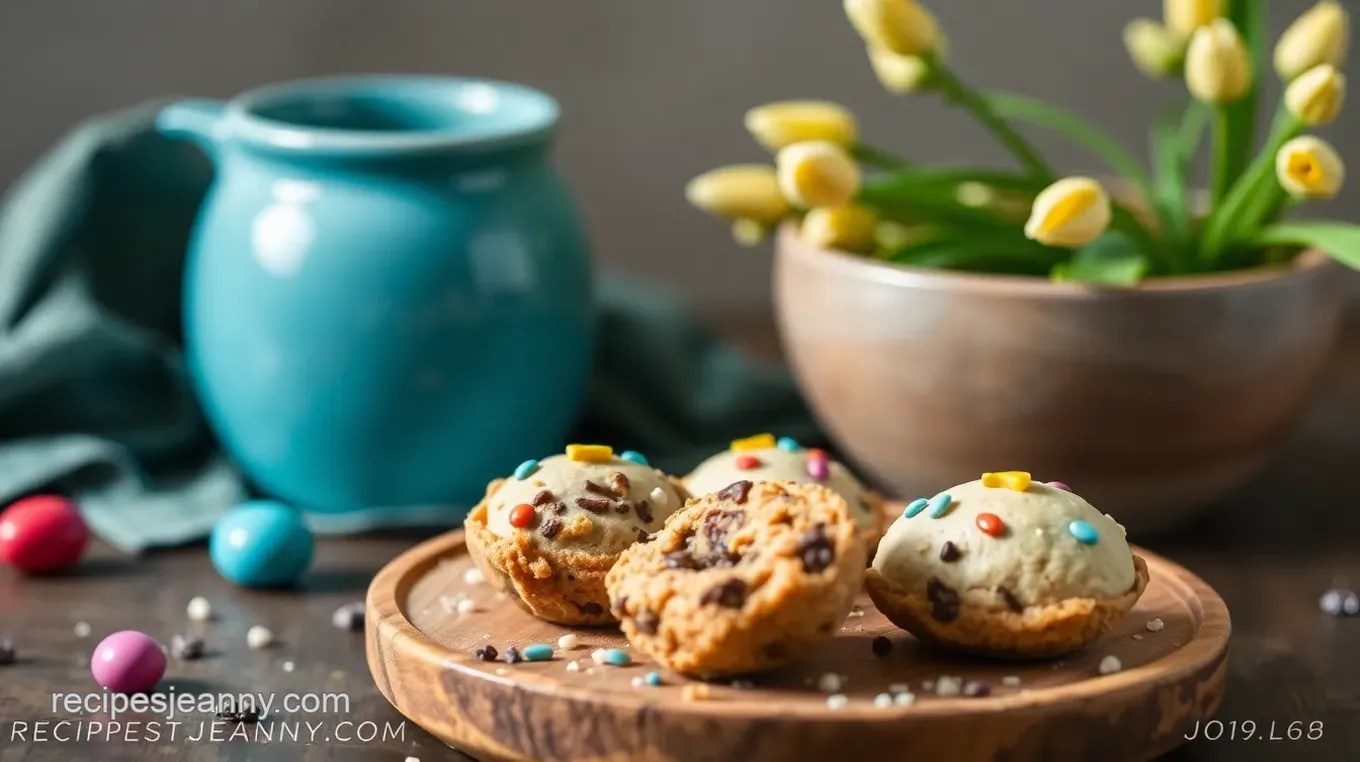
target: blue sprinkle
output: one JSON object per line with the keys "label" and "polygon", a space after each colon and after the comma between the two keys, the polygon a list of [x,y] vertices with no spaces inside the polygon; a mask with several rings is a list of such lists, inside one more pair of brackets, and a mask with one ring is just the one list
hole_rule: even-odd
{"label": "blue sprinkle", "polygon": [[649,672],[643,677],[646,684],[653,687],[662,685],[662,679],[659,672]]}
{"label": "blue sprinkle", "polygon": [[1068,527],[1069,531],[1075,539],[1084,544],[1091,545],[1097,543],[1099,536],[1098,532],[1090,523],[1080,520],[1069,522]]}
{"label": "blue sprinkle", "polygon": [[524,658],[530,661],[544,661],[552,659],[555,650],[549,645],[543,644],[535,644],[526,647],[521,651]]}
{"label": "blue sprinkle", "polygon": [[918,498],[910,503],[905,510],[903,515],[907,518],[913,518],[922,512],[930,502],[925,498]]}
{"label": "blue sprinkle", "polygon": [[627,450],[620,454],[620,458],[640,465],[647,466],[650,464],[647,458],[637,451]]}
{"label": "blue sprinkle", "polygon": [[529,459],[520,464],[514,471],[514,477],[519,480],[526,479],[537,471],[540,466],[539,461],[535,459]]}
{"label": "blue sprinkle", "polygon": [[930,518],[940,518],[947,512],[952,502],[952,496],[946,493],[941,493],[932,498],[929,502],[930,511],[929,514]]}
{"label": "blue sprinkle", "polygon": [[782,437],[777,440],[777,447],[781,450],[788,452],[796,452],[801,448],[795,439],[788,437]]}
{"label": "blue sprinkle", "polygon": [[630,656],[624,651],[620,649],[606,649],[602,657],[605,662],[614,666],[627,666],[631,661]]}

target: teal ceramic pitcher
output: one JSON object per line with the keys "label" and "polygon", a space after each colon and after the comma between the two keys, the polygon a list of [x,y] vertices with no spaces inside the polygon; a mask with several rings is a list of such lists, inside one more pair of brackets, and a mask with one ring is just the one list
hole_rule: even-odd
{"label": "teal ceramic pitcher", "polygon": [[158,117],[162,133],[194,139],[214,158],[217,173],[193,235],[186,274],[185,321],[188,362],[210,422],[246,475],[265,491],[309,510],[333,512],[411,505],[474,504],[489,481],[526,459],[559,449],[583,398],[592,341],[589,259],[574,204],[548,161],[558,110],[552,98],[526,87],[479,80],[412,77],[376,77],[303,82],[263,88],[224,102],[190,100],[169,106]]}

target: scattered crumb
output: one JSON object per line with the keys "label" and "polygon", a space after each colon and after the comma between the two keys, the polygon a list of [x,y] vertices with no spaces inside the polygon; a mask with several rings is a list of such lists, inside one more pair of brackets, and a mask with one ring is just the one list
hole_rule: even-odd
{"label": "scattered crumb", "polygon": [[842,709],[849,704],[849,698],[843,694],[833,694],[826,697],[826,704],[829,709],[836,710]]}
{"label": "scattered crumb", "polygon": [[1147,622],[1145,626],[1148,631],[1153,632],[1157,632],[1164,629],[1165,625],[1161,618],[1153,618]]}
{"label": "scattered crumb", "polygon": [[1140,633],[1136,633],[1131,636],[1133,640],[1143,640],[1143,635],[1139,634]]}
{"label": "scattered crumb", "polygon": [[466,570],[463,575],[463,582],[470,585],[480,584],[484,582],[484,576],[478,567],[473,566]]}
{"label": "scattered crumb", "polygon": [[282,664],[282,668],[284,672],[288,673],[292,673],[295,668],[294,662],[290,661],[284,661]]}
{"label": "scattered crumb", "polygon": [[887,693],[881,693],[876,696],[874,700],[874,706],[881,709],[891,707],[894,701],[893,696]]}
{"label": "scattered crumb", "polygon": [[905,683],[897,683],[889,685],[889,692],[895,694],[906,693],[910,693],[911,691],[910,685]]}
{"label": "scattered crumb", "polygon": [[580,643],[579,636],[573,633],[569,633],[560,637],[557,642],[560,650],[573,650],[579,647]]}
{"label": "scattered crumb", "polygon": [[855,605],[849,613],[847,618],[856,618],[863,617],[865,613],[861,606]]}
{"label": "scattered crumb", "polygon": [[569,661],[566,666],[566,670],[570,672],[576,672],[580,670],[580,664],[576,661]]}
{"label": "scattered crumb", "polygon": [[508,670],[503,667],[498,667],[495,671],[495,675],[502,676],[508,674]]}
{"label": "scattered crumb", "polygon": [[646,683],[641,675],[632,677],[631,683],[632,687],[637,688],[643,687]]}
{"label": "scattered crumb", "polygon": [[956,696],[962,692],[963,682],[961,678],[950,676],[942,676],[935,682],[935,692],[937,696],[945,697]]}
{"label": "scattered crumb", "polygon": [[213,615],[213,610],[210,602],[205,598],[201,596],[196,596],[189,601],[186,608],[186,614],[191,621],[209,621]]}
{"label": "scattered crumb", "polygon": [[584,670],[583,674],[589,675],[594,674],[594,669],[593,667],[589,667]]}
{"label": "scattered crumb", "polygon": [[817,686],[819,691],[830,694],[834,694],[839,692],[843,685],[842,677],[834,673],[828,672],[821,675],[817,682]]}
{"label": "scattered crumb", "polygon": [[272,645],[274,640],[274,635],[271,630],[265,627],[256,625],[251,627],[247,632],[246,639],[248,646],[252,649],[261,649],[266,648]]}
{"label": "scattered crumb", "polygon": [[453,613],[456,604],[453,598],[441,595],[438,600],[445,614]]}
{"label": "scattered crumb", "polygon": [[685,685],[682,689],[681,696],[684,701],[692,702],[705,701],[710,699],[713,694],[709,685],[701,683],[691,683]]}
{"label": "scattered crumb", "polygon": [[476,609],[475,603],[469,599],[463,599],[457,603],[457,612],[460,614],[466,614],[474,612]]}
{"label": "scattered crumb", "polygon": [[1107,655],[1099,662],[1098,670],[1101,675],[1108,675],[1119,671],[1123,668],[1120,661],[1115,655]]}
{"label": "scattered crumb", "polygon": [[1004,676],[1001,681],[1003,686],[1014,687],[1021,685],[1021,679],[1017,676]]}
{"label": "scattered crumb", "polygon": [[89,636],[91,632],[91,627],[88,623],[81,621],[75,624],[73,628],[74,635],[78,638],[84,638]]}
{"label": "scattered crumb", "polygon": [[896,706],[911,706],[916,700],[916,695],[910,692],[903,692],[895,694],[893,701]]}

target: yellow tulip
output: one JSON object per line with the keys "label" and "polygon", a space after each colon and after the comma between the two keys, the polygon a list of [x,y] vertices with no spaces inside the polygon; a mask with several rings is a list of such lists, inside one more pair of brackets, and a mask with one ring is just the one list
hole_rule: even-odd
{"label": "yellow tulip", "polygon": [[778,183],[786,198],[795,205],[806,208],[842,206],[852,201],[858,192],[861,177],[859,167],[842,147],[822,140],[792,144],[779,151],[776,158]]}
{"label": "yellow tulip", "polygon": [[801,229],[802,238],[811,245],[861,253],[871,250],[875,246],[878,221],[877,212],[855,204],[832,208],[818,208],[810,210],[804,218]]}
{"label": "yellow tulip", "polygon": [[1223,15],[1223,0],[1164,0],[1164,20],[1167,30],[1182,41],[1187,40],[1199,29],[1206,26]]}
{"label": "yellow tulip", "polygon": [[1225,104],[1239,99],[1250,89],[1253,79],[1252,64],[1242,39],[1233,25],[1225,19],[1218,19],[1196,31],[1191,39],[1186,55],[1185,70],[1187,86],[1196,98],[1209,104]]}
{"label": "yellow tulip", "polygon": [[857,140],[858,126],[855,117],[845,108],[837,104],[825,101],[805,100],[770,103],[747,111],[744,122],[746,128],[760,144],[770,151],[777,151],[794,143],[810,141],[826,141],[849,147]]}
{"label": "yellow tulip", "polygon": [[1345,168],[1342,160],[1333,147],[1324,141],[1312,136],[1302,136],[1289,141],[1282,147],[1276,157],[1276,175],[1281,186],[1294,198],[1306,200],[1323,200],[1333,198],[1339,192],[1344,181]]}
{"label": "yellow tulip", "polygon": [[1130,56],[1137,68],[1149,77],[1156,79],[1167,77],[1177,73],[1183,65],[1185,53],[1185,41],[1172,34],[1164,25],[1149,19],[1136,19],[1125,27],[1123,35],[1124,42]]}
{"label": "yellow tulip", "polygon": [[1328,124],[1335,120],[1341,111],[1345,99],[1346,77],[1331,64],[1322,64],[1309,70],[1295,79],[1286,89],[1284,98],[1286,106],[1290,113],[1306,125],[1312,126]]}
{"label": "yellow tulip", "polygon": [[868,49],[869,60],[876,77],[886,90],[901,94],[906,94],[919,91],[925,88],[930,80],[931,72],[930,64],[919,56],[902,56],[887,50],[870,45]]}
{"label": "yellow tulip", "polygon": [[687,200],[695,207],[714,215],[731,219],[750,219],[765,223],[774,222],[789,212],[789,204],[780,189],[775,169],[767,165],[734,165],[709,171],[691,180],[686,189]]}
{"label": "yellow tulip", "polygon": [[1085,177],[1072,177],[1057,181],[1039,194],[1034,201],[1030,217],[1025,227],[1025,236],[1049,246],[1076,248],[1095,240],[1108,228],[1112,216],[1109,196],[1097,181]]}
{"label": "yellow tulip", "polygon": [[757,246],[767,238],[770,231],[770,225],[753,219],[736,219],[732,225],[732,233],[734,241],[740,246],[748,248]]}
{"label": "yellow tulip", "polygon": [[938,25],[934,17],[914,0],[844,0],[844,9],[851,23],[862,38],[872,46],[904,56],[916,56],[935,51],[939,44]]}
{"label": "yellow tulip", "polygon": [[1288,82],[1318,65],[1327,64],[1340,68],[1345,60],[1349,43],[1349,20],[1347,12],[1335,0],[1323,0],[1301,16],[1283,33],[1275,49],[1274,58],[1275,67],[1283,81]]}

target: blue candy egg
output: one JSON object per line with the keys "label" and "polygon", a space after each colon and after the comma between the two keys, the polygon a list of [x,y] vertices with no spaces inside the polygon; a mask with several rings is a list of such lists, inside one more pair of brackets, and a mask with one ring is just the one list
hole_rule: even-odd
{"label": "blue candy egg", "polygon": [[277,501],[259,500],[244,503],[235,507],[217,522],[210,537],[210,556],[217,571],[225,578],[241,586],[262,588],[286,586],[295,582],[307,569],[312,557],[314,541],[301,513]]}

